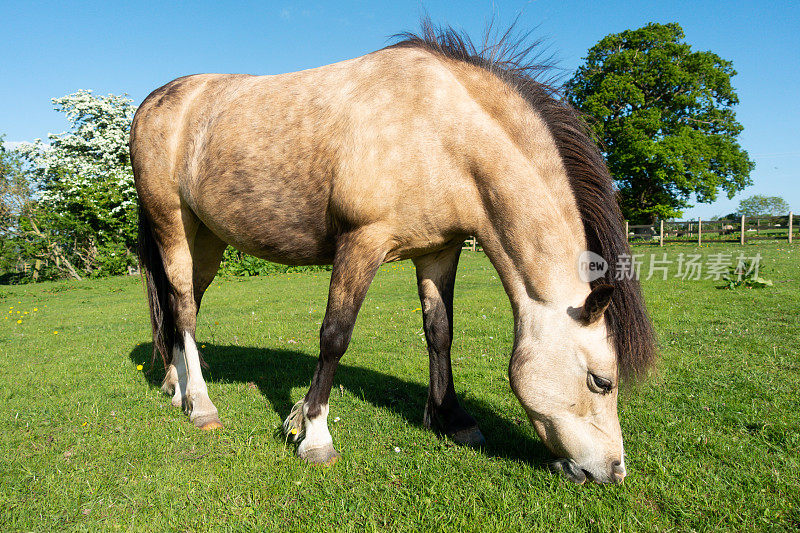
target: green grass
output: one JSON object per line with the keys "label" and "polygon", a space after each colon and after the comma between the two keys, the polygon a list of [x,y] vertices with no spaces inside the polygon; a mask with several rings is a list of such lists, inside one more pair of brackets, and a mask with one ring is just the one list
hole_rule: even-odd
{"label": "green grass", "polygon": [[[643,385],[624,390],[619,403],[630,473],[623,486],[574,485],[544,468],[548,456],[510,390],[505,373],[513,336],[509,304],[494,271],[483,254],[464,252],[456,286],[454,369],[459,396],[480,422],[489,444],[481,451],[454,446],[420,427],[427,385],[427,359],[412,266],[407,262],[383,267],[370,290],[347,353],[337,374],[331,401],[331,433],[344,458],[332,468],[311,468],[299,462],[276,430],[294,402],[304,394],[315,363],[329,272],[217,279],[204,300],[197,336],[208,364],[209,392],[227,428],[212,435],[197,431],[157,388],[159,373],[136,371],[139,363],[149,368],[150,334],[141,282],[134,278],[0,287],[0,530],[312,530],[628,530],[779,530],[800,528],[800,363],[797,352],[800,335],[800,249],[780,243],[745,246],[746,254],[761,252],[774,289],[719,291],[713,281],[646,280],[646,297],[663,348],[657,374]],[[740,252],[740,246],[671,246],[664,248],[674,259],[680,253]]]}

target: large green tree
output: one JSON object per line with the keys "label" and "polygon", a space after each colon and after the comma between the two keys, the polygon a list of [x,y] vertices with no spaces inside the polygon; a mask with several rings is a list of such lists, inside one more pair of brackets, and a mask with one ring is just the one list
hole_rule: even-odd
{"label": "large green tree", "polygon": [[693,52],[684,39],[684,32],[677,23],[661,24],[652,23],[642,28],[609,35],[589,50],[585,63],[566,84],[567,99],[585,114],[603,146],[609,168],[619,188],[621,209],[630,221],[650,223],[660,218],[679,217],[693,197],[700,203],[714,202],[721,188],[730,197],[752,183],[749,176],[754,164],[736,140],[743,128],[736,120],[733,108],[739,101],[730,81],[735,74],[732,63],[709,51]]}
{"label": "large green tree", "polygon": [[754,195],[740,201],[739,207],[737,213],[749,217],[764,215],[769,216],[786,215],[791,209],[788,203],[782,197],[772,196]]}

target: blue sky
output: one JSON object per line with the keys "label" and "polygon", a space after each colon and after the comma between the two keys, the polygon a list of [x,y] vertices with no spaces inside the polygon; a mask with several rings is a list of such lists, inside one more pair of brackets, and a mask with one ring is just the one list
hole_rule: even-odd
{"label": "blue sky", "polygon": [[686,212],[686,217],[707,217],[734,211],[740,198],[754,194],[781,195],[800,212],[800,14],[800,2],[686,1],[558,1],[554,0],[446,2],[442,1],[206,2],[14,2],[3,0],[0,18],[0,134],[5,133],[7,142],[30,140],[66,129],[64,117],[52,110],[50,99],[85,88],[100,93],[127,93],[138,103],[153,89],[179,75],[201,72],[239,72],[272,74],[309,68],[361,55],[386,45],[390,36],[402,30],[415,30],[421,14],[427,11],[435,22],[449,24],[479,38],[488,19],[493,15],[502,24],[507,24],[521,11],[520,28],[538,28],[534,35],[544,38],[569,73],[579,65],[587,50],[603,36],[654,22],[679,22],[694,50],[711,50],[733,62],[738,74],[733,80],[741,101],[736,115],[745,128],[739,140],[758,165],[752,175],[754,185],[732,200],[723,199],[711,205],[700,205]]}

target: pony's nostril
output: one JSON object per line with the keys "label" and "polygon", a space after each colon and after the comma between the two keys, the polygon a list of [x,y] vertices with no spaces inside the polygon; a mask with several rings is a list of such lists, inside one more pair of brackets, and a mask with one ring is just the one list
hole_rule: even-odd
{"label": "pony's nostril", "polygon": [[620,460],[614,460],[611,464],[612,479],[619,480],[617,481],[622,481],[626,475],[626,471]]}

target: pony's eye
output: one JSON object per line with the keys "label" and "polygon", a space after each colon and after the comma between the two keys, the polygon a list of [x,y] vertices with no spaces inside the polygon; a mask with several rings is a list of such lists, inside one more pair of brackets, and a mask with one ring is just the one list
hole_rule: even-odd
{"label": "pony's eye", "polygon": [[590,387],[597,392],[604,394],[611,392],[613,388],[613,384],[611,380],[598,376],[594,374],[590,373],[589,375],[590,379]]}

